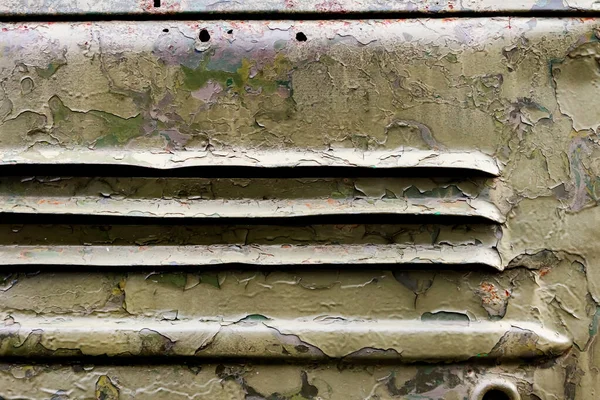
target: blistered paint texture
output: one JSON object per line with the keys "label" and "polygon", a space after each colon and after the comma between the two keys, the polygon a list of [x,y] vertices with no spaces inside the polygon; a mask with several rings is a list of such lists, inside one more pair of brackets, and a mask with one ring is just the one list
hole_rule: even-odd
{"label": "blistered paint texture", "polygon": [[[448,20],[181,22],[4,23],[0,27],[0,146],[3,164],[119,164],[163,168],[223,165],[245,167],[311,166],[323,171],[319,178],[102,177],[102,167],[93,168],[97,177],[42,177],[47,171],[0,179],[1,211],[29,222],[0,225],[1,301],[0,353],[21,361],[0,367],[0,395],[5,398],[173,398],[318,399],[468,399],[479,384],[509,381],[524,399],[597,399],[599,390],[597,333],[600,295],[600,255],[596,245],[600,171],[598,143],[599,22],[595,19],[465,18]],[[329,178],[328,166],[347,166],[347,176]],[[352,174],[352,167],[373,167],[374,174]],[[116,360],[129,360],[136,365],[101,365]],[[43,223],[53,214],[65,220],[51,225]],[[246,218],[261,217],[229,224],[224,217]],[[211,35],[208,41],[199,40],[202,28]],[[23,356],[41,357],[30,366]],[[59,365],[75,358],[82,364]]]}

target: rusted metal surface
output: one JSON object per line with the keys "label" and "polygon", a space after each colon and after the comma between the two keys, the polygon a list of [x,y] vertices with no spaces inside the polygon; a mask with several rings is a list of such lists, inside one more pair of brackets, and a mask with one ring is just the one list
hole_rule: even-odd
{"label": "rusted metal surface", "polygon": [[[600,250],[593,239],[598,235],[598,108],[600,19],[508,18],[312,21],[139,21],[0,24],[0,150],[4,168],[41,165],[35,175],[0,179],[1,211],[26,222],[0,226],[0,259],[7,272],[0,287],[0,355],[16,357],[0,367],[0,396],[7,398],[120,398],[371,399],[406,398],[482,400],[484,391],[496,387],[512,399],[596,399],[600,390],[597,322],[600,297]],[[246,168],[312,166],[323,176],[315,178],[102,177],[103,165],[141,166],[178,173],[177,167],[204,166]],[[96,177],[40,178],[55,164],[95,165]],[[210,357],[206,365],[144,365],[143,355],[184,357]],[[262,358],[323,361],[316,365],[253,365]],[[135,366],[103,365],[99,355],[138,357]],[[274,217],[278,223],[261,224],[259,219],[228,225],[226,217]],[[302,224],[298,217],[342,217],[335,223]],[[355,223],[357,216],[389,215],[387,223]],[[70,367],[55,364],[60,357],[83,357],[84,364]],[[379,176],[353,177],[352,168],[371,167]],[[330,167],[347,167],[348,177],[328,178]],[[110,214],[122,219],[113,225],[88,222]],[[26,365],[26,356],[39,356],[48,364]],[[48,214],[66,218],[63,224],[45,224]],[[146,225],[130,224],[131,216],[145,216]],[[179,217],[179,227],[165,224],[163,217]],[[272,267],[236,270],[238,263]],[[439,177],[459,168],[461,178]],[[415,173],[435,166],[427,179]],[[410,214],[422,222],[402,221]],[[34,264],[36,273],[18,266]],[[442,216],[459,219],[443,224]],[[212,225],[194,225],[207,218]]]}

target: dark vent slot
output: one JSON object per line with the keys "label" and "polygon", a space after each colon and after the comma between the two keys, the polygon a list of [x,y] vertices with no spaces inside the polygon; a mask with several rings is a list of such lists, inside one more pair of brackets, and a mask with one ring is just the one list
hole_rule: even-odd
{"label": "dark vent slot", "polygon": [[184,178],[270,178],[274,179],[299,178],[381,177],[438,177],[458,178],[467,176],[478,178],[489,178],[495,175],[486,170],[482,170],[466,168],[447,168],[430,166],[422,167],[381,168],[342,166],[323,167],[313,166],[297,166],[271,167],[249,166],[193,166],[164,169],[132,165],[104,164],[0,164],[0,177],[31,176],[48,178],[55,177],[92,177],[96,176],[109,177]]}

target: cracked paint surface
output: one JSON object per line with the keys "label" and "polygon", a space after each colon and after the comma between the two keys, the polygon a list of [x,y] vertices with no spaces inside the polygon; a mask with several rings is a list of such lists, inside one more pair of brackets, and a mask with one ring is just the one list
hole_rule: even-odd
{"label": "cracked paint surface", "polygon": [[[173,399],[249,399],[253,400],[272,399],[395,399],[399,398],[434,399],[463,399],[469,396],[469,386],[482,379],[496,380],[508,373],[512,373],[522,393],[533,393],[534,387],[527,381],[533,377],[520,363],[505,368],[458,365],[450,367],[420,365],[399,367],[389,366],[337,365],[288,365],[278,366],[255,364],[233,365],[216,363],[199,365],[191,364],[186,365],[168,366],[160,365],[145,367],[132,371],[131,367],[98,365],[14,366],[3,364],[0,374],[0,382],[20,383],[28,381],[35,383],[20,394],[32,398],[42,391],[36,388],[43,388],[46,393],[56,398],[107,399],[144,398]],[[521,398],[536,398],[525,395]]]}
{"label": "cracked paint surface", "polygon": [[22,177],[13,178],[0,178],[0,211],[10,213],[84,214],[89,215],[199,218],[288,217],[330,215],[389,214],[463,216],[479,217],[497,222],[504,222],[504,217],[489,199],[489,188],[485,179],[479,178],[465,179],[390,178],[236,179],[138,178],[67,178]]}
{"label": "cracked paint surface", "polygon": [[[19,216],[37,213],[71,215],[69,223],[49,225],[40,222],[0,226],[0,260],[5,268],[0,283],[0,354],[13,357],[40,356],[43,362],[0,365],[0,396],[7,398],[76,398],[415,399],[468,399],[476,385],[502,377],[517,386],[522,399],[596,399],[600,390],[598,339],[600,288],[600,251],[594,240],[598,233],[599,164],[597,95],[600,78],[600,23],[597,19],[517,18],[422,20],[191,22],[0,23],[0,146],[3,164],[112,164],[167,168],[214,165],[247,167],[310,166],[323,169],[324,178],[109,178],[20,176],[0,178],[1,211]],[[106,358],[79,364],[56,364],[61,357],[141,356],[136,365],[102,365]],[[327,178],[327,166],[373,167],[382,177]],[[190,224],[190,220],[211,217],[245,217],[258,214],[280,221],[272,222]],[[209,357],[206,363],[184,365],[145,363],[143,356]],[[76,223],[73,215],[120,216],[123,224]],[[300,216],[343,215],[340,224],[290,223]],[[322,360],[319,364],[264,364],[247,359]],[[355,216],[392,215],[386,223],[352,223]],[[460,178],[412,176],[430,166],[432,176],[460,168]],[[153,224],[157,217],[184,218],[185,224]],[[591,5],[545,2],[546,7],[586,7]],[[132,216],[145,216],[147,225],[127,225]],[[401,220],[410,214],[428,220],[421,224]],[[443,224],[435,216],[450,216],[461,221]],[[198,39],[201,28],[210,31],[208,43]],[[238,264],[276,265],[267,270]],[[222,363],[212,361],[221,355],[233,358]],[[305,33],[307,41],[295,41],[297,32]]]}
{"label": "cracked paint surface", "polygon": [[[426,225],[339,225],[282,226],[257,225],[251,226],[154,226],[150,225],[128,226],[18,226],[4,225],[4,242],[0,245],[1,265],[114,266],[169,266],[175,268],[179,266],[203,266],[233,264],[284,266],[288,265],[391,264],[481,264],[497,269],[502,269],[500,257],[495,249],[500,231],[485,225],[443,227]],[[59,232],[58,241],[52,238]]]}
{"label": "cracked paint surface", "polygon": [[491,0],[426,0],[422,1],[406,0],[387,1],[383,0],[261,0],[257,1],[245,0],[237,1],[223,0],[161,0],[158,4],[153,0],[105,0],[101,2],[92,2],[84,0],[4,0],[0,7],[0,14],[12,15],[45,14],[90,14],[94,13],[111,14],[131,13],[136,14],[170,14],[190,12],[219,13],[235,12],[254,13],[291,13],[300,12],[307,13],[387,12],[411,12],[432,13],[466,11],[488,12],[495,11],[575,11],[596,10],[600,7],[597,2],[592,0],[509,0],[502,2]]}

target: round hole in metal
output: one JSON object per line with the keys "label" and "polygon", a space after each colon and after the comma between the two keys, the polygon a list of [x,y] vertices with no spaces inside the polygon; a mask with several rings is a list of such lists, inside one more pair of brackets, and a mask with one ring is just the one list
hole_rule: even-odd
{"label": "round hole in metal", "polygon": [[521,398],[515,384],[507,379],[499,378],[494,379],[486,379],[482,381],[474,388],[471,396],[471,400],[520,400]]}
{"label": "round hole in metal", "polygon": [[205,29],[203,29],[200,31],[199,38],[201,42],[207,42],[209,41],[211,36],[210,36],[209,32]]}
{"label": "round hole in metal", "polygon": [[508,394],[501,390],[496,389],[492,389],[484,393],[482,400],[511,400],[510,396]]}

